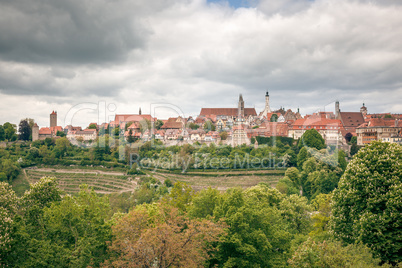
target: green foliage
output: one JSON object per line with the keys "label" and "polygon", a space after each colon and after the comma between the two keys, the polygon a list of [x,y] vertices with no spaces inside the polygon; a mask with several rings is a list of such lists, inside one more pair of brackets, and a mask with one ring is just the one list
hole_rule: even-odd
{"label": "green foliage", "polygon": [[298,188],[296,185],[289,177],[286,176],[279,180],[279,181],[276,186],[276,189],[282,193],[287,195],[298,194]]}
{"label": "green foliage", "polygon": [[97,125],[94,123],[93,123],[89,125],[88,128],[89,129],[97,129]]}
{"label": "green foliage", "polygon": [[188,128],[192,129],[193,130],[197,130],[199,127],[200,126],[194,123],[190,123],[188,126]]}
{"label": "green foliage", "polygon": [[364,268],[371,268],[378,267],[379,261],[378,259],[373,259],[372,255],[368,248],[360,244],[344,246],[338,241],[332,241],[316,242],[310,238],[299,247],[294,253],[291,259],[288,260],[290,267],[303,267],[320,268],[324,267],[339,268],[353,268],[357,267]]}
{"label": "green foliage", "polygon": [[337,237],[348,243],[362,242],[375,252],[375,255],[379,257],[384,261],[388,261],[394,263],[402,261],[402,245],[401,241],[402,233],[401,223],[402,199],[402,147],[399,145],[380,142],[372,142],[357,153],[349,164],[338,186],[333,195],[333,204],[331,222],[331,227],[336,237]]}
{"label": "green foliage", "polygon": [[[6,177],[7,182],[12,183],[13,180],[16,179],[19,174],[21,170],[21,169],[18,163],[13,161],[10,159],[1,159],[0,164],[0,172],[4,174],[3,176],[2,174],[0,181],[6,181],[4,180]],[[5,178],[4,176],[5,174]]]}
{"label": "green foliage", "polygon": [[65,196],[61,202],[52,203],[50,207],[44,209],[44,222],[46,226],[47,237],[50,241],[51,245],[55,245],[55,249],[61,250],[64,254],[53,264],[66,265],[72,267],[78,267],[97,266],[104,261],[107,256],[107,252],[106,241],[110,241],[111,237],[111,230],[107,221],[110,211],[107,198],[101,198],[97,195],[85,185],[83,185],[77,197]]}
{"label": "green foliage", "polygon": [[167,198],[167,202],[174,207],[175,207],[182,211],[187,211],[187,209],[190,205],[194,194],[194,190],[189,186],[186,184],[182,182],[176,182],[170,192],[170,193]]}
{"label": "green foliage", "polygon": [[278,118],[278,115],[277,114],[273,114],[270,119],[270,122],[277,122]]}
{"label": "green foliage", "polygon": [[0,126],[0,141],[4,141],[6,138],[4,127],[1,125]]}
{"label": "green foliage", "polygon": [[[303,195],[310,199],[321,193],[329,193],[335,189],[341,176],[343,171],[340,167],[329,165],[323,162],[318,160],[314,157],[310,157],[309,159],[304,162],[300,178],[301,185],[303,189]],[[337,159],[336,154],[330,156]],[[338,161],[329,161],[330,163],[334,162],[336,163]]]}
{"label": "green foliage", "polygon": [[225,131],[223,131],[219,133],[221,140],[226,140],[228,136],[228,133]]}
{"label": "green foliage", "polygon": [[57,131],[56,136],[63,137],[67,136],[66,135],[63,131]]}
{"label": "green foliage", "polygon": [[12,245],[15,238],[15,217],[17,213],[18,209],[18,200],[14,192],[9,184],[4,182],[0,182],[0,266],[7,266],[7,257],[12,249]]}
{"label": "green foliage", "polygon": [[309,207],[306,199],[295,195],[288,197],[283,195],[275,189],[270,188],[264,184],[260,184],[243,191],[240,189],[230,189],[220,197],[216,198],[216,202],[213,216],[218,219],[222,218],[230,226],[226,235],[222,237],[218,245],[217,257],[210,261],[210,266],[215,265],[219,267],[281,267],[286,266],[286,261],[290,256],[291,241],[299,231],[308,225],[309,219],[308,215]]}
{"label": "green foliage", "polygon": [[206,132],[212,131],[215,131],[215,125],[209,120],[208,120],[204,123],[203,128]]}
{"label": "green foliage", "polygon": [[155,127],[158,131],[164,124],[162,120],[161,120],[157,120],[155,123]]}
{"label": "green foliage", "polygon": [[326,239],[330,238],[328,227],[328,223],[330,219],[331,209],[330,205],[332,196],[332,194],[318,194],[311,202],[312,206],[313,206],[315,211],[312,217],[313,223],[313,230],[308,234],[316,240],[322,241]]}
{"label": "green foliage", "polygon": [[21,200],[22,207],[24,208],[24,215],[27,223],[33,226],[37,226],[41,225],[43,210],[45,207],[49,207],[53,202],[60,201],[62,192],[58,187],[58,183],[56,182],[56,178],[48,177],[44,177],[34,184],[30,184],[30,190],[25,192]]}
{"label": "green foliage", "polygon": [[63,137],[56,140],[56,142],[55,149],[59,150],[60,154],[60,158],[62,157],[70,150],[71,146],[70,142],[67,138]]}
{"label": "green foliage", "polygon": [[173,184],[170,179],[166,179],[164,182],[165,186],[169,188],[173,186]]}
{"label": "green foliage", "polygon": [[22,140],[26,141],[30,140],[32,132],[31,128],[27,120],[25,119],[23,120],[21,120],[19,124],[19,139]]}
{"label": "green foliage", "polygon": [[9,141],[13,141],[17,140],[16,129],[16,125],[8,122],[7,122],[3,124],[3,126],[5,134],[5,139],[7,139]]}
{"label": "green foliage", "polygon": [[356,144],[358,143],[352,143],[350,150],[350,155],[353,156],[359,151],[361,147]]}
{"label": "green foliage", "polygon": [[339,167],[343,170],[341,171],[345,171],[347,166],[346,155],[344,151],[343,150],[339,150],[338,153],[338,163]]}
{"label": "green foliage", "polygon": [[133,135],[132,129],[130,129],[128,133],[127,141],[128,143],[132,143],[135,142],[135,139]]}
{"label": "green foliage", "polygon": [[206,218],[209,216],[213,216],[214,209],[217,204],[220,197],[220,194],[218,190],[214,188],[208,187],[208,188],[195,194],[192,199],[192,203],[188,211],[189,216],[195,218]]}
{"label": "green foliage", "polygon": [[299,148],[305,147],[314,148],[318,150],[320,150],[326,148],[325,141],[322,137],[320,133],[315,129],[308,129],[310,130],[306,130],[300,139],[298,144]]}
{"label": "green foliage", "polygon": [[311,156],[308,155],[310,155],[305,147],[302,147],[299,152],[297,156],[297,167],[301,170],[305,161]]}
{"label": "green foliage", "polygon": [[352,144],[357,144],[357,136],[352,136],[350,142]]}
{"label": "green foliage", "polygon": [[259,145],[265,144],[274,146],[274,145],[279,143],[286,144],[290,146],[292,146],[294,139],[289,137],[275,136],[269,137],[265,137],[257,136],[256,139],[257,140]]}

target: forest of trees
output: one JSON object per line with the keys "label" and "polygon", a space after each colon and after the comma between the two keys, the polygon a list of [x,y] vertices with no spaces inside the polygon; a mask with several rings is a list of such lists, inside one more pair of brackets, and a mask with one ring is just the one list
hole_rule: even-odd
{"label": "forest of trees", "polygon": [[298,143],[288,140],[259,139],[259,149],[252,146],[190,146],[152,147],[148,142],[136,150],[130,147],[126,153],[133,152],[145,158],[203,155],[203,158],[245,156],[263,157],[270,154],[278,156],[278,161],[287,160],[285,175],[274,188],[262,183],[248,189],[232,188],[225,191],[209,188],[196,192],[189,186],[181,182],[173,184],[168,180],[162,182],[150,176],[142,176],[139,184],[134,192],[106,195],[97,194],[86,185],[82,185],[79,194],[67,195],[59,189],[56,178],[43,178],[18,197],[10,184],[24,166],[43,164],[60,165],[72,163],[88,164],[96,163],[138,174],[146,171],[136,165],[130,170],[127,159],[118,160],[119,145],[107,140],[105,147],[82,148],[71,145],[66,138],[52,139],[26,144],[14,144],[0,150],[0,265],[11,267],[381,267],[388,267],[402,262],[402,216],[402,148],[398,145],[379,142],[374,142],[356,152],[352,160],[347,164],[345,153],[325,146],[320,136],[307,132]]}

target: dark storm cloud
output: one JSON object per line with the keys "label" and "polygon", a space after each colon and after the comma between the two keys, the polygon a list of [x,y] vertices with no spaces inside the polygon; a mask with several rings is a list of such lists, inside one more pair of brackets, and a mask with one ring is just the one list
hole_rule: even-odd
{"label": "dark storm cloud", "polygon": [[97,64],[105,62],[114,62],[124,60],[131,50],[144,48],[148,37],[151,32],[141,21],[149,12],[149,6],[165,6],[161,1],[156,1],[152,4],[147,5],[146,1],[136,1],[80,0],[2,0],[0,12],[0,57],[9,61],[44,63],[61,63]]}

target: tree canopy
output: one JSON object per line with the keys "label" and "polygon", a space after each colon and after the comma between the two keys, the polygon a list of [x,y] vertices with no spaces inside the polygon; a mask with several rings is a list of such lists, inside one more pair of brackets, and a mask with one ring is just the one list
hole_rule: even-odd
{"label": "tree canopy", "polygon": [[389,261],[395,263],[402,260],[402,166],[402,149],[401,145],[379,142],[374,141],[360,150],[354,157],[349,164],[339,183],[338,187],[333,194],[333,204],[331,222],[331,227],[336,237],[337,237],[348,243],[361,242],[365,244],[370,248],[384,261]]}
{"label": "tree canopy", "polygon": [[325,148],[326,148],[325,141],[317,130],[312,128],[313,129],[306,130],[300,139],[298,144],[299,148],[306,147],[314,148],[318,150]]}

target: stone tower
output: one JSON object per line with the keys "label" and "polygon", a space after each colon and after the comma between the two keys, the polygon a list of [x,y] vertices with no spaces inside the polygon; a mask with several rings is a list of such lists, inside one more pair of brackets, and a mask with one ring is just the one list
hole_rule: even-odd
{"label": "stone tower", "polygon": [[35,123],[32,128],[32,141],[34,141],[39,140],[39,125],[38,127],[37,123]]}
{"label": "stone tower", "polygon": [[139,109],[139,115],[141,115],[142,114],[141,107]]}
{"label": "stone tower", "polygon": [[367,106],[366,108],[364,102],[363,105],[360,109],[360,111],[363,115],[363,117],[366,117],[367,113]]}
{"label": "stone tower", "polygon": [[50,127],[56,127],[57,125],[57,112],[53,111],[50,115]]}
{"label": "stone tower", "polygon": [[243,98],[241,93],[239,96],[238,111],[238,117],[240,118],[244,118],[244,103]]}
{"label": "stone tower", "polygon": [[339,101],[336,101],[335,104],[335,117],[336,119],[340,119],[340,114]]}
{"label": "stone tower", "polygon": [[267,90],[265,97],[265,110],[268,112],[266,113],[271,113],[271,111],[269,101],[269,93]]}

